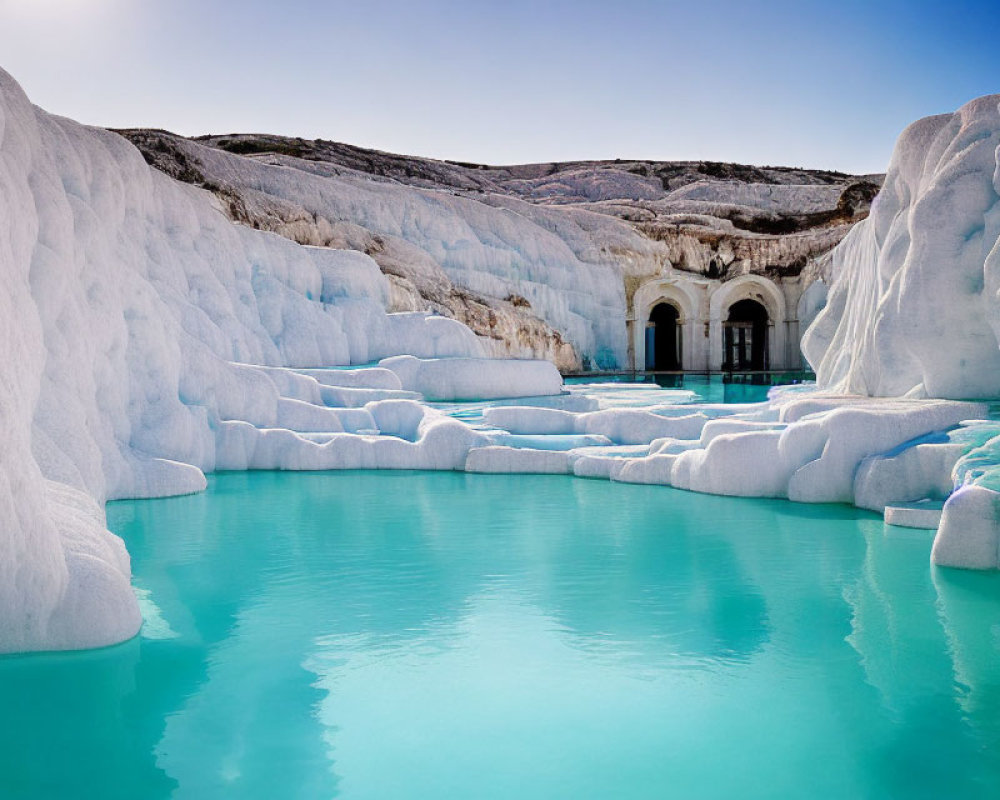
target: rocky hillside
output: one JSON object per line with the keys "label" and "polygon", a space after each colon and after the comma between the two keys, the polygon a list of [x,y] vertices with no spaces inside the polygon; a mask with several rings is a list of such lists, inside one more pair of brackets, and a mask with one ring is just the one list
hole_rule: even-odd
{"label": "rocky hillside", "polygon": [[648,277],[678,272],[721,282],[746,273],[786,276],[812,269],[868,211],[882,180],[882,175],[852,176],[837,172],[705,162],[603,161],[536,164],[501,167],[401,156],[328,141],[250,134],[184,138],[159,130],[134,129],[118,131],[138,147],[148,162],[173,177],[213,191],[232,220],[310,245],[361,250],[375,259],[392,283],[391,310],[432,310],[468,324],[497,355],[547,357],[564,369],[624,365],[624,318],[635,287]]}

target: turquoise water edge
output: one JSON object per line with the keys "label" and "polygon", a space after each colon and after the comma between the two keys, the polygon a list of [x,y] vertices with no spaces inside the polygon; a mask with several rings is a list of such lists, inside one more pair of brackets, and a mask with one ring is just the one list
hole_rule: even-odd
{"label": "turquoise water edge", "polygon": [[664,488],[549,476],[406,472],[262,473],[210,475],[208,492],[183,498],[109,503],[109,526],[127,542],[146,621],[140,637],[106,650],[0,658],[0,797],[521,798],[814,797],[997,797],[1000,772],[1000,575],[933,569],[927,562],[932,533],[885,527],[878,517],[852,508],[706,496]]}

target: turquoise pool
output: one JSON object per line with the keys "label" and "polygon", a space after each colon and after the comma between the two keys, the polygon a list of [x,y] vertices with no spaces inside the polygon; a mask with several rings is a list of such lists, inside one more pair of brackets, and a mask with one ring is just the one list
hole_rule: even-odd
{"label": "turquoise pool", "polygon": [[886,528],[878,517],[846,507],[732,499],[558,476],[481,476],[456,473],[231,473],[211,477],[208,493],[181,498],[109,504],[109,524],[127,540],[147,620],[141,638],[102,651],[0,658],[0,796],[7,798],[545,798],[996,797],[1000,780],[1000,576],[930,569],[928,532]]}
{"label": "turquoise pool", "polygon": [[787,383],[800,383],[804,380],[814,381],[815,377],[810,373],[800,373],[788,374],[776,373],[772,376],[759,376],[760,382],[750,382],[750,376],[743,376],[732,382],[725,382],[723,374],[707,374],[691,373],[671,375],[640,375],[634,377],[630,375],[617,375],[582,377],[568,377],[563,380],[569,386],[592,383],[643,383],[667,389],[694,391],[698,397],[695,402],[710,403],[752,403],[765,401],[770,389],[785,379]]}

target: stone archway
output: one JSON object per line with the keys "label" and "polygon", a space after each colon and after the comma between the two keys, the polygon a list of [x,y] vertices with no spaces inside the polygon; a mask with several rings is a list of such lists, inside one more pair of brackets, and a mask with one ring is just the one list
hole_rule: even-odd
{"label": "stone archway", "polygon": [[[661,306],[666,306],[658,314],[670,314],[672,308],[677,314],[674,324],[677,338],[673,344],[661,341],[660,351],[673,349],[677,355],[677,369],[705,368],[698,366],[695,326],[704,319],[698,312],[701,302],[698,288],[685,282],[674,279],[661,279],[649,280],[637,289],[632,300],[632,340],[634,369],[653,369],[657,360],[655,338],[651,340],[654,352],[647,354],[647,337],[655,336],[655,332],[650,334],[648,326],[653,321],[654,310]],[[661,336],[666,332],[661,327]]]}
{"label": "stone archway", "polygon": [[645,367],[646,371],[678,371],[683,369],[683,329],[680,322],[681,316],[680,308],[668,301],[663,301],[654,306],[646,324],[646,344]]}
{"label": "stone archway", "polygon": [[752,299],[744,299],[736,302],[730,307],[727,319],[723,324],[723,361],[722,365],[724,370],[740,370],[763,371],[769,369],[770,355],[768,346],[769,322],[767,310],[761,303]]}
{"label": "stone archway", "polygon": [[[710,298],[710,341],[712,369],[733,369],[729,365],[732,356],[727,341],[727,323],[750,323],[749,332],[752,352],[753,324],[757,325],[757,357],[755,361],[751,352],[749,356],[751,363],[764,364],[760,369],[777,370],[786,369],[787,314],[784,294],[773,281],[758,275],[745,275],[720,285]],[[730,311],[743,301],[752,301],[758,308],[763,309],[764,315],[753,306],[741,306],[737,311],[737,317],[751,317],[747,319],[730,319]]]}

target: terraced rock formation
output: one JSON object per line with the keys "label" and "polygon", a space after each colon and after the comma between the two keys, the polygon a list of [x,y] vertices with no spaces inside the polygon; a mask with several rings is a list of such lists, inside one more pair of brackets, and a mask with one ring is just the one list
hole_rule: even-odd
{"label": "terraced rock formation", "polygon": [[[237,134],[186,139],[162,130],[119,130],[162,172],[215,193],[221,209],[234,221],[309,245],[360,250],[371,256],[391,280],[391,311],[430,310],[467,323],[495,355],[549,358],[562,369],[646,367],[642,331],[650,283],[679,286],[692,297],[687,309],[664,293],[660,299],[676,303],[690,325],[687,368],[718,368],[723,310],[711,308],[711,295],[726,282],[750,275],[769,282],[783,298],[771,311],[771,366],[798,366],[798,335],[818,306],[812,297],[800,315],[801,299],[810,285],[824,276],[824,257],[868,211],[883,178],[824,171],[705,162],[603,161],[552,163],[497,167],[396,155],[333,142],[253,134]],[[714,314],[717,329],[695,342],[698,323],[710,323]]]}

